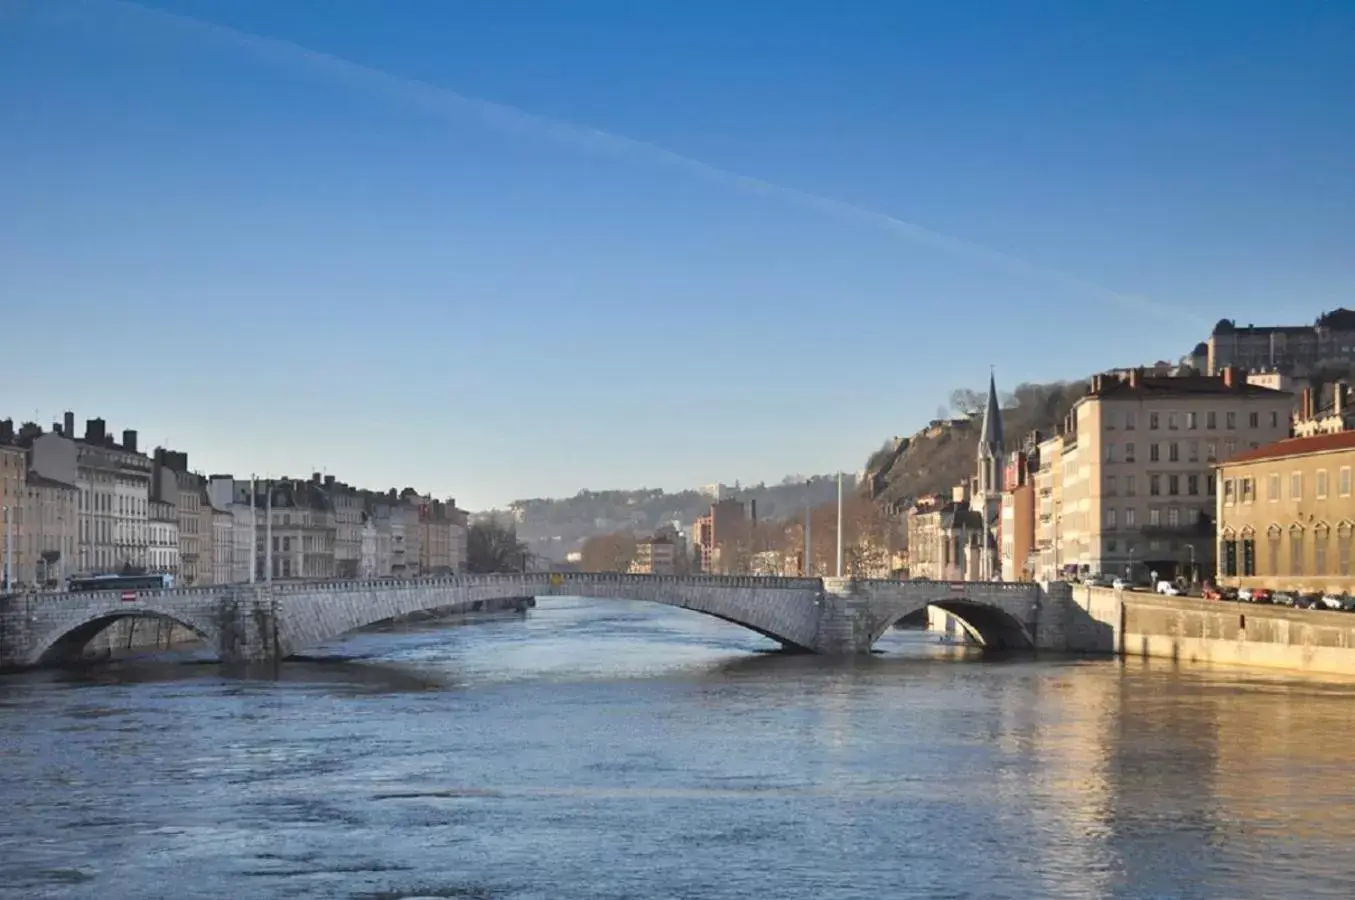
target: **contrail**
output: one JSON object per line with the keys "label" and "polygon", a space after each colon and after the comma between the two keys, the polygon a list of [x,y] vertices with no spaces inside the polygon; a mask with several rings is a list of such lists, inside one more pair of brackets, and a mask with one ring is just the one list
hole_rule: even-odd
{"label": "contrail", "polygon": [[1056,285],[1092,298],[1205,330],[1210,326],[1202,317],[1145,296],[1117,291],[1071,274],[848,202],[733,172],[647,142],[580,125],[546,118],[513,107],[467,96],[450,89],[393,74],[285,40],[249,33],[206,20],[144,6],[129,0],[77,0],[114,8],[131,15],[229,43],[279,65],[301,65],[339,84],[388,99],[436,116],[464,118],[467,114],[496,129],[551,140],[588,154],[634,159],[678,170],[711,181],[771,198],[844,221],[869,225],[918,244],[972,259],[996,269]]}

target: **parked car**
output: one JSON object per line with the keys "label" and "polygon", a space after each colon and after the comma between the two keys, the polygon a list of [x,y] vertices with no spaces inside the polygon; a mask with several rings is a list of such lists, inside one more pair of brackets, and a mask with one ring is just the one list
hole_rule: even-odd
{"label": "parked car", "polygon": [[1157,584],[1156,591],[1157,593],[1170,596],[1181,596],[1183,592],[1175,583],[1167,580],[1160,580]]}

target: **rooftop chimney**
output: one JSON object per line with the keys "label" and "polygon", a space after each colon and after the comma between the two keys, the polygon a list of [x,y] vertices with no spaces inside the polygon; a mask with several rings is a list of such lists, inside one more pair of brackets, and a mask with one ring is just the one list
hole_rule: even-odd
{"label": "rooftop chimney", "polygon": [[1347,394],[1349,387],[1346,383],[1338,382],[1333,385],[1333,407],[1334,415],[1339,417],[1344,414],[1346,403],[1348,399]]}
{"label": "rooftop chimney", "polygon": [[326,487],[333,487],[335,483],[335,476],[331,475],[326,475],[324,479],[324,483]]}
{"label": "rooftop chimney", "polygon": [[125,429],[122,433],[122,442],[124,449],[130,452],[137,452],[137,441],[138,435],[136,430]]}
{"label": "rooftop chimney", "polygon": [[318,472],[313,472],[311,478],[312,482],[317,485],[321,484],[322,480],[322,475]]}
{"label": "rooftop chimney", "polygon": [[1225,366],[1222,371],[1223,384],[1230,389],[1238,386],[1238,375],[1236,367],[1232,366]]}
{"label": "rooftop chimney", "polygon": [[1094,394],[1099,394],[1102,392],[1104,385],[1104,374],[1096,374],[1092,376],[1091,383],[1091,392]]}
{"label": "rooftop chimney", "polygon": [[1135,367],[1128,372],[1128,384],[1131,389],[1135,389],[1142,386],[1144,371],[1142,367]]}
{"label": "rooftop chimney", "polygon": [[12,419],[8,418],[0,421],[0,444],[13,444],[15,437],[14,424]]}
{"label": "rooftop chimney", "polygon": [[52,428],[52,432],[59,435],[64,434],[64,428],[62,423],[53,423]]}
{"label": "rooftop chimney", "polygon": [[1300,392],[1299,415],[1300,421],[1306,421],[1312,418],[1314,402],[1313,389],[1310,387],[1306,387]]}
{"label": "rooftop chimney", "polygon": [[73,411],[66,411],[63,417],[63,425],[62,432],[66,437],[74,439],[76,434],[75,427],[75,419]]}
{"label": "rooftop chimney", "polygon": [[87,420],[84,440],[90,444],[101,445],[105,443],[106,436],[106,422],[101,418]]}

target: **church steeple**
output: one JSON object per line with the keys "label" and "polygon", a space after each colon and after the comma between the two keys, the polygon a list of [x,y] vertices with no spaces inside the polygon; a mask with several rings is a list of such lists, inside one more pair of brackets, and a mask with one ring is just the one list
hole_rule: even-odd
{"label": "church steeple", "polygon": [[995,374],[990,371],[990,384],[977,449],[979,491],[987,495],[1001,492],[1005,451],[1002,414],[995,383]]}

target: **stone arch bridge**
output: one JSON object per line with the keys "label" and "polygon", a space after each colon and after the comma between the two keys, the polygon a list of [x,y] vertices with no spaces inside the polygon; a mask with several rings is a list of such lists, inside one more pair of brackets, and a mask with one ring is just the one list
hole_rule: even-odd
{"label": "stone arch bridge", "polygon": [[86,642],[113,622],[128,617],[159,617],[193,630],[228,663],[279,660],[361,628],[424,610],[472,611],[495,599],[578,596],[655,602],[702,613],[748,628],[794,650],[827,654],[864,654],[895,621],[930,605],[940,606],[965,623],[973,635],[989,647],[1063,649],[1068,600],[1051,601],[1039,585],[701,575],[685,576],[565,573],[495,574],[422,579],[318,582],[206,587],[158,591],[30,594],[0,599],[0,667],[20,667],[59,662],[78,655]]}

